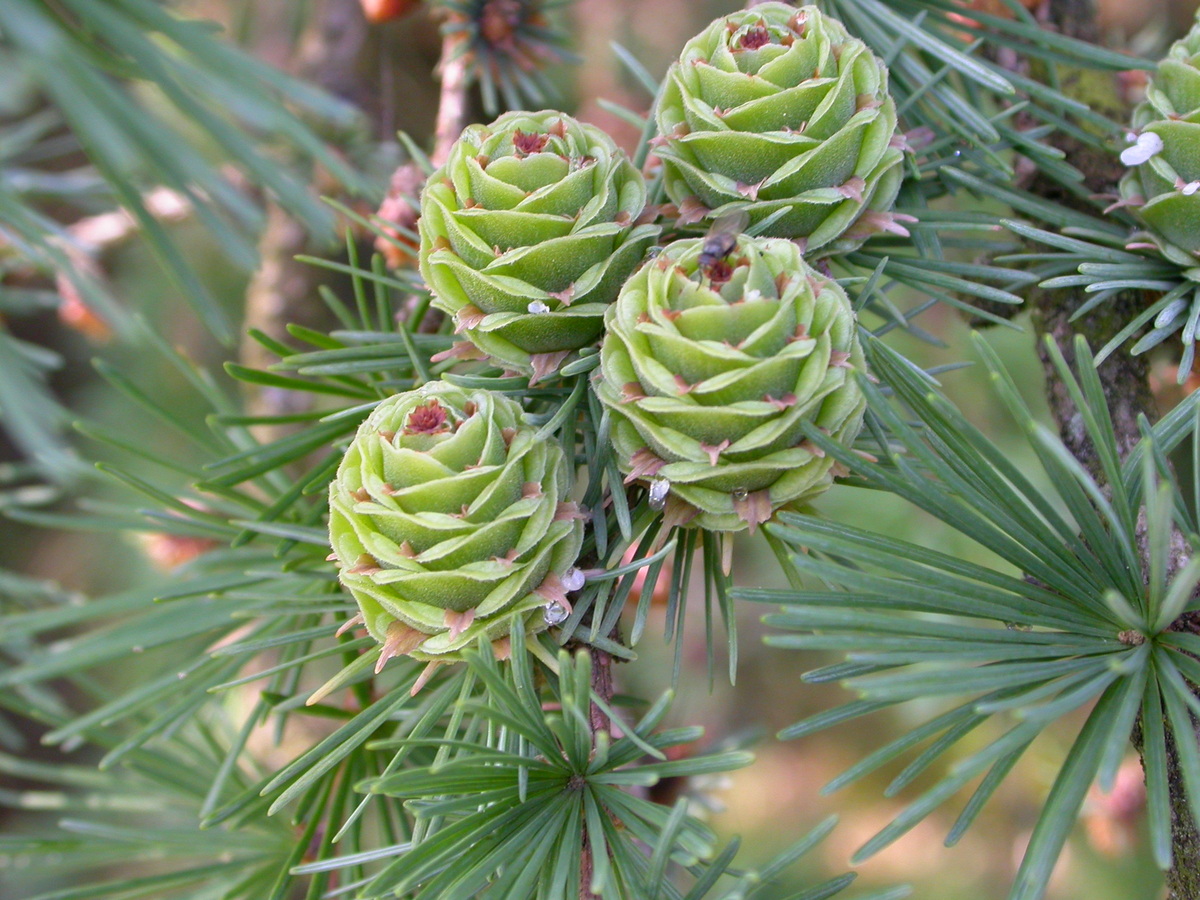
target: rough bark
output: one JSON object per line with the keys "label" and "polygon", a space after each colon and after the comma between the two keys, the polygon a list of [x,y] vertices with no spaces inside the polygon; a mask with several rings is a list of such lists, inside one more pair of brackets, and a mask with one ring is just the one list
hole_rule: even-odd
{"label": "rough bark", "polygon": [[[1200,897],[1200,838],[1183,785],[1175,736],[1168,726],[1166,734],[1166,744],[1169,782],[1173,864],[1166,877],[1169,900],[1195,900]],[[1189,739],[1198,739],[1194,733]]]}
{"label": "rough bark", "polygon": [[[1149,369],[1146,358],[1118,351],[1107,358],[1098,370],[1112,419],[1119,452],[1124,458],[1141,437],[1137,419],[1141,414],[1154,419],[1155,402],[1149,384]],[[1074,366],[1073,337],[1082,333],[1095,352],[1113,336],[1118,322],[1127,321],[1137,301],[1127,297],[1117,298],[1107,309],[1103,316],[1096,316],[1093,321],[1069,321],[1070,315],[1090,294],[1058,291],[1047,302],[1039,303],[1032,309],[1037,333],[1051,335],[1070,364]],[[1095,478],[1102,480],[1099,458],[1086,435],[1082,419],[1043,346],[1039,341],[1038,350],[1046,376],[1046,391],[1051,411],[1059,427],[1060,435],[1067,447]]]}

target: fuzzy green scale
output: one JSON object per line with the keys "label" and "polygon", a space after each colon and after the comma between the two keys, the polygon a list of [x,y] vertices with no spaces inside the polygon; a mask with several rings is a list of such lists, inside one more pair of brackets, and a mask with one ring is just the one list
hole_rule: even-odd
{"label": "fuzzy green scale", "polygon": [[799,505],[825,491],[832,482],[834,460],[804,438],[805,424],[817,425],[835,440],[849,445],[860,430],[866,401],[852,373],[865,367],[852,306],[839,285],[809,267],[792,241],[741,236],[727,257],[715,260],[707,240],[677,240],[630,278],[607,314],[597,395],[613,416],[612,438],[621,471],[632,481],[668,488],[668,512],[675,521],[710,530],[734,531],[757,525],[782,507]]}
{"label": "fuzzy green scale", "polygon": [[394,649],[422,659],[451,659],[483,635],[491,642],[508,635],[513,614],[523,616],[529,633],[545,628],[542,610],[561,590],[558,582],[576,561],[584,528],[566,494],[569,484],[566,460],[558,444],[536,440],[534,430],[523,423],[520,406],[504,396],[486,391],[466,391],[439,381],[384,400],[359,428],[330,487],[330,537],[342,584],[354,595],[370,635]]}
{"label": "fuzzy green scale", "polygon": [[1142,162],[1136,162],[1120,183],[1122,200],[1134,209],[1147,230],[1138,237],[1151,242],[1171,261],[1188,269],[1200,266],[1200,24],[1199,20],[1189,34],[1173,45],[1148,85],[1146,100],[1135,109],[1132,124],[1135,137],[1145,141],[1144,135],[1157,135],[1162,147]]}
{"label": "fuzzy green scale", "polygon": [[849,35],[843,25],[811,6],[798,8],[771,1],[719,19],[686,44],[680,58],[668,71],[657,105],[657,155],[663,160],[665,192],[685,211],[704,207],[716,217],[736,209],[744,210],[755,225],[769,219],[763,234],[803,240],[808,254],[842,252],[858,247],[871,233],[885,228],[902,179],[902,151],[895,137],[898,116],[888,89],[888,71],[863,42]]}
{"label": "fuzzy green scale", "polygon": [[502,366],[541,379],[555,372],[572,353],[600,339],[604,312],[659,232],[656,226],[635,224],[645,207],[647,191],[643,177],[609,136],[558,111],[509,112],[489,125],[470,125],[453,147],[445,165],[431,175],[421,199],[419,270],[433,294],[433,305],[455,316],[457,328],[476,348]]}

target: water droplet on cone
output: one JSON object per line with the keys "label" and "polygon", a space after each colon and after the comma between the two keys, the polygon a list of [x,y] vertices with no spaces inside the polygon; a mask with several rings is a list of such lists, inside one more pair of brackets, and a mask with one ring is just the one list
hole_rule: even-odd
{"label": "water droplet on cone", "polygon": [[544,301],[538,300],[533,300],[527,306],[528,313],[541,314],[550,312],[550,307]]}
{"label": "water droplet on cone", "polygon": [[565,621],[569,615],[568,611],[562,604],[557,601],[552,601],[543,607],[543,617],[547,625],[554,626],[558,625]]}
{"label": "water droplet on cone", "polygon": [[586,578],[582,570],[577,567],[572,567],[565,572],[561,579],[565,590],[569,592],[578,591],[584,586]]}
{"label": "water droplet on cone", "polygon": [[662,510],[665,506],[667,497],[670,490],[670,481],[662,477],[651,480],[649,487],[649,504],[652,509],[657,510]]}
{"label": "water droplet on cone", "polygon": [[745,489],[739,488],[732,491],[731,495],[734,502],[741,502],[746,500],[748,496],[748,491]]}

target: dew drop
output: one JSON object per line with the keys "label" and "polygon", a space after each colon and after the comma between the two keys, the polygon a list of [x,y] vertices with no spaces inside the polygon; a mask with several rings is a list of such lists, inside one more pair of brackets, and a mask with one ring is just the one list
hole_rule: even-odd
{"label": "dew drop", "polygon": [[670,490],[671,485],[669,480],[664,477],[658,477],[651,481],[649,487],[649,506],[655,510],[660,510],[664,508],[666,504],[666,500]]}
{"label": "dew drop", "polygon": [[533,300],[527,306],[528,312],[535,314],[541,314],[550,312],[550,308],[543,300]]}
{"label": "dew drop", "polygon": [[748,491],[743,488],[739,488],[732,491],[731,495],[734,502],[742,502],[746,500],[748,496]]}
{"label": "dew drop", "polygon": [[547,625],[554,626],[558,625],[565,621],[569,615],[568,611],[562,604],[557,601],[552,601],[543,607],[543,618]]}
{"label": "dew drop", "polygon": [[577,567],[570,567],[562,577],[562,581],[564,589],[569,592],[578,591],[584,586],[586,579],[582,570]]}

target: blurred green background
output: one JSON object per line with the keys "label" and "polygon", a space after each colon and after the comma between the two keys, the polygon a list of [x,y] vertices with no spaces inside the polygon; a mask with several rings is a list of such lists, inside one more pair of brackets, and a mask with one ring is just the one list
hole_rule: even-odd
{"label": "blurred green background", "polygon": [[[799,675],[835,659],[764,647],[763,608],[746,607],[740,613],[741,659],[736,687],[727,684],[721,664],[711,686],[706,672],[702,615],[692,614],[682,651],[684,667],[672,720],[707,727],[705,745],[751,744],[757,764],[712,784],[686,786],[708,801],[709,810],[697,808],[722,835],[742,834],[748,862],[764,860],[833,811],[841,814],[841,825],[807,862],[827,874],[844,871],[851,853],[940,775],[932,770],[898,798],[881,795],[904,761],[827,798],[820,786],[896,733],[903,711],[861,719],[804,741],[778,742],[775,731],[848,697],[838,687],[805,685]],[[1070,733],[1040,739],[958,847],[941,846],[958,810],[952,803],[860,868],[860,885],[914,884],[914,897],[942,900],[1005,897],[1024,844]],[[563,107],[610,130],[628,148],[636,142],[635,130],[596,103],[600,97],[643,111],[650,100],[616,59],[609,42],[623,44],[658,77],[685,41],[710,19],[741,5],[727,0],[578,0],[567,10],[582,66],[554,69]],[[104,358],[173,409],[193,405],[197,422],[207,410],[160,356],[133,345],[101,341],[62,322],[50,312],[10,323],[16,334],[57,349],[69,362],[52,381],[59,398],[83,421],[96,421],[190,464],[201,462],[187,443],[141,415],[95,375],[90,359]],[[1051,900],[1147,900],[1161,895],[1160,880],[1146,851],[1141,821],[1141,771],[1133,755],[1112,795],[1092,797],[1052,880]],[[37,530],[0,521],[0,565],[90,596],[119,589],[160,574],[190,548],[154,536]],[[407,18],[372,27],[368,53],[332,87],[366,106],[381,140],[400,128],[422,141],[431,132],[438,87],[431,73],[439,52],[437,25],[420,9]],[[200,326],[144,247],[132,240],[104,259],[116,295],[168,341],[209,370],[228,391],[237,391],[220,366],[238,350],[217,345]],[[312,24],[322,11],[320,0],[197,0],[183,9],[222,22],[234,38],[272,63],[301,73],[313,71]],[[895,532],[950,552],[972,555],[983,553],[891,497],[840,487],[820,502],[827,514]],[[1189,23],[1196,0],[1100,0],[1107,42],[1151,56]],[[232,316],[241,319],[251,273],[233,269],[201,229],[185,221],[173,233]],[[943,375],[945,391],[984,429],[1020,459],[1024,448],[976,367]],[[928,367],[967,360],[969,324],[954,310],[938,307],[923,315],[919,324],[945,344],[939,347],[897,337],[904,351]],[[1041,409],[1041,372],[1026,322],[1018,316],[1013,329],[992,329],[988,334],[1031,404]],[[616,671],[622,691],[647,698],[658,695],[671,680],[672,652],[652,635],[640,647],[641,659]],[[775,562],[764,546],[741,544],[734,567],[744,585],[777,586]],[[20,830],[54,818],[54,811],[16,811],[0,807],[0,830]],[[0,882],[0,900],[20,900],[55,883],[42,873],[28,883]],[[82,455],[103,457],[107,451],[80,438]],[[137,680],[138,664],[133,660],[114,680]],[[16,452],[0,438],[0,463]],[[89,493],[118,492],[98,481]],[[981,734],[964,742],[967,750],[987,739]],[[46,759],[58,758],[59,750],[32,751]],[[814,872],[799,869],[795,889]]]}

